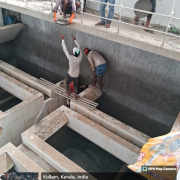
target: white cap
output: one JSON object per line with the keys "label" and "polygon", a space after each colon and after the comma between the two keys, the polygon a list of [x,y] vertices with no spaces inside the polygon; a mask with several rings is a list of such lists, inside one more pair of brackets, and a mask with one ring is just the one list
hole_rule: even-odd
{"label": "white cap", "polygon": [[76,47],[74,47],[73,50],[73,54],[78,56],[80,53],[80,49],[79,49]]}

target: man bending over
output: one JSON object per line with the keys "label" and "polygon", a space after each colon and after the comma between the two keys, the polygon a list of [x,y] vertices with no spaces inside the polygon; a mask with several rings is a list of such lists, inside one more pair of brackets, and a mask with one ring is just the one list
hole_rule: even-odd
{"label": "man bending over", "polygon": [[72,34],[72,37],[74,41],[77,46],[73,48],[73,55],[70,55],[68,51],[64,40],[64,37],[61,33],[60,36],[62,40],[62,44],[63,50],[66,55],[68,60],[69,60],[69,69],[66,80],[66,89],[65,96],[67,97],[70,95],[68,94],[69,88],[69,83],[73,81],[74,89],[75,99],[76,101],[79,97],[78,96],[78,89],[79,77],[80,63],[82,59],[82,52],[81,48],[79,44],[76,40],[74,36]]}
{"label": "man bending over", "polygon": [[95,51],[91,51],[90,49],[86,48],[84,51],[85,55],[86,54],[89,61],[90,62],[93,74],[93,85],[89,85],[90,87],[95,88],[96,88],[97,77],[99,77],[99,81],[97,85],[99,87],[101,87],[102,80],[104,75],[105,75],[106,67],[106,62],[104,58],[97,52]]}
{"label": "man bending over", "polygon": [[59,5],[60,7],[63,12],[63,18],[66,19],[66,14],[71,14],[71,16],[69,20],[69,23],[72,23],[73,18],[74,20],[76,10],[80,7],[80,5],[79,1],[73,0],[57,0],[56,4],[53,10],[54,14],[54,19],[55,23],[57,21],[57,17],[56,15]]}

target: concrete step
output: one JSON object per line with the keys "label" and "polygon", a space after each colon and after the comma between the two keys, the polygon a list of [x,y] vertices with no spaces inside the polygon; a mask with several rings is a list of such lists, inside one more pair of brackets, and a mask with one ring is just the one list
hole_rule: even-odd
{"label": "concrete step", "polygon": [[26,146],[23,144],[22,144],[18,146],[18,149],[22,152],[32,160],[43,169],[47,172],[58,172],[58,171],[45,161],[39,156]]}

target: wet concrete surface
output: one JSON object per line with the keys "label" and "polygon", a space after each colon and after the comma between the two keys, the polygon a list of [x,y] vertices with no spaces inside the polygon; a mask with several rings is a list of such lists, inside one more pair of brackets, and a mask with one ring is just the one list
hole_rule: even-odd
{"label": "wet concrete surface", "polygon": [[66,79],[60,75],[48,70],[45,68],[41,67],[36,64],[33,63],[29,61],[27,61],[19,57],[16,57],[17,64],[17,68],[37,78],[43,78],[53,83],[56,83],[64,79]]}
{"label": "wet concrete surface", "polygon": [[97,103],[99,103],[97,109],[107,114],[136,129],[151,137],[155,137],[163,135],[169,133],[171,129],[171,127],[166,126],[155,120],[150,118],[131,109],[116,102],[116,100],[108,96],[104,93],[101,97],[96,100]]}
{"label": "wet concrete surface", "polygon": [[[90,173],[103,173],[101,172],[112,173],[109,179],[114,179],[117,174],[120,170],[124,163],[98,146],[88,140],[66,126],[64,126],[46,141],[47,143],[60,152],[72,161],[78,165],[86,171]],[[95,175],[99,177],[99,174],[95,174]],[[103,176],[102,179],[104,179]]]}

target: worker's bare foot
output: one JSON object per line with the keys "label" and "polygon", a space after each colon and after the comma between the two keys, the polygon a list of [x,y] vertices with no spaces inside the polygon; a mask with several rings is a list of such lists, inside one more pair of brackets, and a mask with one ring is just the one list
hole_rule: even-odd
{"label": "worker's bare foot", "polygon": [[89,87],[95,89],[96,87],[96,85],[91,85],[90,83]]}
{"label": "worker's bare foot", "polygon": [[96,84],[96,85],[99,89],[101,86],[101,84]]}
{"label": "worker's bare foot", "polygon": [[105,23],[99,22],[94,25],[99,25],[97,26],[103,25],[104,27]]}
{"label": "worker's bare foot", "polygon": [[66,91],[65,94],[66,97],[70,96],[69,95],[68,91]]}
{"label": "worker's bare foot", "polygon": [[108,23],[104,26],[107,28],[110,28],[110,25],[112,24]]}
{"label": "worker's bare foot", "polygon": [[78,95],[75,95],[74,97],[76,101],[80,98]]}

